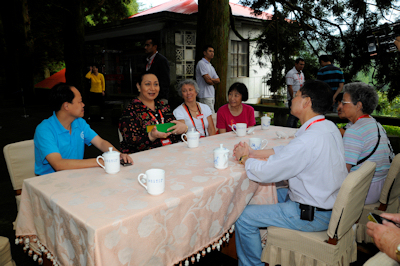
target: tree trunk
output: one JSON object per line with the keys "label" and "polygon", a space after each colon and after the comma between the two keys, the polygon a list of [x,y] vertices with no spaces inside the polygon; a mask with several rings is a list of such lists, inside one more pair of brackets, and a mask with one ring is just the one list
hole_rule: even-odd
{"label": "tree trunk", "polygon": [[33,45],[33,41],[30,30],[30,24],[28,12],[27,0],[5,1],[0,11],[4,32],[6,47],[5,60],[1,63],[5,66],[6,82],[6,88],[3,92],[7,99],[9,97],[20,99],[25,98],[25,100],[32,99],[34,83],[33,82],[33,62],[32,57]]}
{"label": "tree trunk", "polygon": [[82,93],[83,97],[85,93],[84,86],[84,77],[85,73],[84,64],[84,33],[85,35],[84,27],[83,2],[79,0],[64,0],[65,9],[64,26],[63,30],[64,40],[64,56],[66,68],[66,82],[71,85],[75,86]]}
{"label": "tree trunk", "polygon": [[205,44],[210,44],[214,47],[215,53],[214,58],[211,62],[215,68],[217,73],[221,80],[220,84],[215,86],[216,92],[216,101],[215,108],[216,110],[227,102],[226,94],[228,59],[229,29],[230,21],[229,0],[198,0],[198,13],[196,43],[196,63],[203,57],[203,53],[202,49]]}

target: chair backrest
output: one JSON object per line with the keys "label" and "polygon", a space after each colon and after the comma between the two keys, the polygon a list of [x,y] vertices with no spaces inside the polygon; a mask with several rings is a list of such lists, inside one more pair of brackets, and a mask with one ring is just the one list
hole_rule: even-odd
{"label": "chair backrest", "polygon": [[382,189],[379,201],[383,204],[387,204],[386,212],[397,213],[399,208],[399,204],[400,188],[400,154],[397,154],[392,162],[387,176]]}
{"label": "chair backrest", "polygon": [[14,190],[22,189],[23,180],[27,178],[35,177],[34,166],[35,166],[34,145],[34,140],[27,140],[23,141],[6,145],[3,149],[3,151],[7,166],[10,177]]}
{"label": "chair backrest", "polygon": [[359,218],[362,212],[367,194],[375,171],[376,163],[374,162],[366,161],[360,168],[353,172],[349,173],[342,184],[334,205],[327,233],[330,238],[336,238],[340,240],[343,235],[352,227]]}

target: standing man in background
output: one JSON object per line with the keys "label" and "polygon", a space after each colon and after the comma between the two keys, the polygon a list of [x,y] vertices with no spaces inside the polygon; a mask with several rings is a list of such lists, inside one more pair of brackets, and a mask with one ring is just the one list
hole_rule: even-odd
{"label": "standing man in background", "polygon": [[343,73],[340,68],[334,66],[332,62],[331,64],[332,59],[327,55],[321,55],[319,58],[319,62],[321,66],[317,74],[317,80],[319,80],[323,81],[329,85],[331,87],[333,96],[333,112],[337,112],[337,108],[338,104],[336,100],[337,95],[342,92],[343,88],[345,82]]}
{"label": "standing man in background", "polygon": [[159,45],[159,41],[154,38],[148,38],[145,43],[146,62],[146,66],[145,70],[150,73],[156,75],[158,79],[160,88],[159,94],[157,98],[162,101],[166,104],[168,104],[168,100],[170,81],[170,68],[168,60],[162,55],[158,51]]}
{"label": "standing man in background", "polygon": [[209,106],[213,113],[215,113],[214,107],[215,101],[215,90],[214,85],[218,84],[220,83],[220,79],[216,72],[214,67],[210,63],[214,56],[214,48],[210,45],[205,45],[203,48],[203,53],[204,57],[197,63],[196,70],[196,81],[200,89],[198,96],[199,98],[199,102],[203,103]]}
{"label": "standing man in background", "polygon": [[[301,71],[304,69],[305,63],[304,59],[298,57],[295,61],[295,66],[288,72],[286,76],[287,92],[288,106],[290,110],[291,106],[292,100],[293,99],[296,94],[296,93],[303,85],[305,81],[304,73]],[[288,127],[297,128],[297,124],[299,119],[293,115],[292,115],[290,111],[286,126]]]}

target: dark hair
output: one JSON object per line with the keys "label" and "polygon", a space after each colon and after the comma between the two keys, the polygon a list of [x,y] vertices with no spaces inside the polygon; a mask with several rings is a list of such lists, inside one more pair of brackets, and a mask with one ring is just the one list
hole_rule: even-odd
{"label": "dark hair", "polygon": [[137,83],[140,85],[142,83],[143,79],[144,76],[148,74],[152,74],[156,76],[158,80],[158,78],[157,75],[149,71],[145,71],[141,73],[137,80]]}
{"label": "dark hair", "polygon": [[299,57],[299,58],[296,59],[295,62],[297,64],[301,61],[305,62],[303,61],[306,61],[304,59]]}
{"label": "dark hair", "polygon": [[208,49],[209,48],[215,49],[214,48],[211,44],[207,44],[203,46],[203,52],[206,52]]}
{"label": "dark hair", "polygon": [[229,89],[228,91],[228,95],[231,91],[237,90],[236,91],[242,95],[242,101],[247,101],[248,99],[248,90],[245,84],[239,82],[235,82],[237,83],[232,84]]}
{"label": "dark hair", "polygon": [[158,39],[159,38],[150,37],[146,39],[146,41],[151,40],[152,45],[155,46],[155,45],[157,46],[157,50],[161,49],[160,48],[160,43]]}
{"label": "dark hair", "polygon": [[74,86],[64,83],[58,83],[51,89],[50,98],[50,103],[52,107],[53,111],[58,112],[61,108],[62,104],[66,102],[71,103],[72,103],[73,100],[75,96],[72,90],[70,89]]}
{"label": "dark hair", "polygon": [[320,56],[319,57],[319,63],[321,63],[321,61],[326,62],[332,62],[332,58],[328,55],[322,55]]}
{"label": "dark hair", "polygon": [[100,64],[96,63],[94,63],[93,62],[92,67],[97,67],[95,68],[100,69]]}
{"label": "dark hair", "polygon": [[370,85],[366,84],[362,82],[355,82],[347,84],[344,87],[344,93],[348,93],[350,95],[352,103],[356,106],[357,102],[361,102],[362,104],[362,112],[366,114],[370,114],[374,111],[378,104],[378,96],[376,91],[374,87]]}
{"label": "dark hair", "polygon": [[311,98],[312,105],[312,109],[315,113],[320,114],[325,114],[331,108],[332,104],[332,97],[333,97],[331,88],[328,84],[322,81],[316,80],[307,80],[303,85],[300,90],[303,96],[307,96]]}

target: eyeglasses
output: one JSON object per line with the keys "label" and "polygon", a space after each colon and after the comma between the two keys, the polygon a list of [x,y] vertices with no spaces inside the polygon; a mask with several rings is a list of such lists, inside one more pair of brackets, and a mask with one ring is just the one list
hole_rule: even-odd
{"label": "eyeglasses", "polygon": [[351,102],[347,102],[343,100],[340,102],[344,105],[349,103],[353,103]]}

